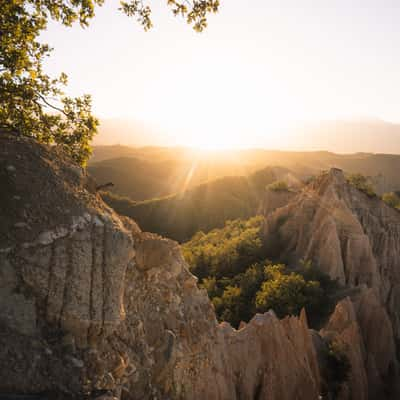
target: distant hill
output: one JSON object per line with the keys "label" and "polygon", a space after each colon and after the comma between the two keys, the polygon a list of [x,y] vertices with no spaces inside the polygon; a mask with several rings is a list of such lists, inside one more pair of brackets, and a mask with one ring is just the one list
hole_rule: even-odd
{"label": "distant hill", "polygon": [[133,157],[123,157],[112,159],[89,165],[88,170],[95,178],[98,183],[106,183],[111,181],[114,185],[114,190],[117,194],[131,198],[133,200],[143,200],[170,194],[178,189],[178,183],[182,179],[179,173],[182,169],[181,164],[174,161],[161,161],[153,162]]}
{"label": "distant hill", "polygon": [[346,154],[339,154],[323,151],[308,152],[278,151],[259,149],[252,149],[206,153],[184,148],[152,147],[137,148],[122,146],[102,146],[94,148],[94,153],[88,168],[90,172],[100,185],[110,181],[114,183],[113,192],[121,196],[126,196],[135,201],[167,196],[187,190],[203,183],[226,176],[246,176],[267,166],[279,166],[289,169],[303,179],[334,167],[342,169],[349,173],[359,173],[369,176],[379,194],[400,189],[400,155],[364,153]]}
{"label": "distant hill", "polygon": [[[253,137],[251,132],[247,134],[249,142],[260,148],[267,148],[302,151],[325,151],[348,154],[357,152],[374,153],[400,154],[400,125],[373,118],[357,118],[359,119],[327,120],[305,123],[300,122],[288,129],[282,129]],[[99,134],[95,136],[93,144],[96,146],[121,144],[135,147],[154,146],[160,147],[167,146],[178,146],[180,142],[180,135],[173,135],[156,127],[149,123],[120,119],[111,118],[102,120],[99,129]]]}
{"label": "distant hill", "polygon": [[94,138],[93,145],[98,146],[124,144],[130,146],[147,146],[153,144],[157,144],[157,146],[176,145],[173,137],[166,135],[168,134],[149,123],[123,118],[106,118],[100,120],[100,125],[98,129],[98,133]]}
{"label": "distant hill", "polygon": [[106,145],[96,146],[93,146],[93,153],[89,161],[89,164],[94,164],[98,162],[115,158],[132,157],[144,160],[157,162],[159,161],[174,160],[187,161],[193,159],[197,151],[182,147],[164,147],[154,146],[136,147],[121,145]]}
{"label": "distant hill", "polygon": [[400,154],[400,124],[394,124],[379,119],[367,118],[358,119],[323,121],[298,125],[290,130],[284,137],[288,144],[282,143],[281,147],[300,150],[326,150],[341,153],[352,153],[356,152]]}
{"label": "distant hill", "polygon": [[157,233],[182,242],[188,240],[199,230],[206,232],[212,229],[224,226],[226,221],[238,218],[248,218],[257,214],[260,209],[266,186],[279,179],[296,180],[287,169],[269,167],[246,176],[224,177],[208,183],[200,185],[183,193],[162,198],[138,202],[134,202],[127,198],[122,198],[110,193],[102,193],[103,199],[120,214],[133,218],[143,230]]}
{"label": "distant hill", "polygon": [[[122,146],[105,147],[95,148],[93,160],[100,160],[89,162],[88,170],[100,185],[112,181],[114,185],[112,191],[121,196],[126,196],[133,200],[145,200],[183,192],[198,185],[226,176],[245,176],[265,166],[265,159],[255,163],[251,158],[242,158],[235,152],[230,152],[210,154],[200,153],[191,149],[177,148],[165,148],[149,147],[136,149]],[[107,154],[110,155],[115,158],[107,158]]]}

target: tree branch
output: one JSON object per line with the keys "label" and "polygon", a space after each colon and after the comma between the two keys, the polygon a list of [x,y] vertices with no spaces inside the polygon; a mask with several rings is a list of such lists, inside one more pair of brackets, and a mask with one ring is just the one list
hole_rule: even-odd
{"label": "tree branch", "polygon": [[37,93],[38,97],[45,103],[45,105],[55,110],[60,112],[66,116],[67,117],[69,116],[64,110],[58,107],[53,105],[46,100],[46,98],[39,93]]}

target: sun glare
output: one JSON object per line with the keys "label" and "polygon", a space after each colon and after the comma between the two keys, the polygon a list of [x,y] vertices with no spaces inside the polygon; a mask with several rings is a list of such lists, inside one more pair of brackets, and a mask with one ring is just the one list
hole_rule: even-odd
{"label": "sun glare", "polygon": [[188,143],[188,146],[199,150],[208,152],[211,151],[226,150],[231,148],[229,141],[223,138],[217,136],[212,138],[213,137],[204,136],[206,137],[197,137],[193,138],[193,140]]}
{"label": "sun glare", "polygon": [[250,141],[249,143],[249,136],[241,132],[241,130],[237,130],[233,127],[222,126],[222,122],[214,120],[214,124],[211,123],[206,126],[197,128],[192,131],[186,131],[182,133],[184,130],[177,131],[176,136],[179,140],[179,144],[203,151],[210,152],[241,149],[252,146]]}

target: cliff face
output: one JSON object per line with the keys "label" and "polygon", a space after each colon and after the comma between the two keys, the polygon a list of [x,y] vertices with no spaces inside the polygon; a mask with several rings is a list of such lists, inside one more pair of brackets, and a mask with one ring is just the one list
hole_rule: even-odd
{"label": "cliff face", "polygon": [[1,136],[0,142],[0,229],[0,393],[25,394],[47,394],[48,398],[156,399],[215,400],[318,400],[321,390],[321,339],[338,341],[345,350],[352,368],[348,382],[340,388],[339,399],[398,399],[396,345],[400,335],[398,311],[398,252],[399,214],[376,199],[371,199],[346,183],[341,171],[333,170],[291,199],[287,205],[270,212],[265,223],[265,243],[274,251],[294,262],[301,258],[311,259],[332,277],[349,286],[351,296],[339,302],[328,323],[320,333],[309,331],[305,314],[280,320],[271,312],[256,316],[237,331],[227,324],[218,324],[206,292],[197,288],[197,280],[188,270],[177,243],[140,230],[132,220],[118,216],[101,201],[90,178],[56,149],[39,145],[29,139]]}
{"label": "cliff face", "polygon": [[272,190],[267,188],[265,192],[263,200],[260,209],[260,213],[263,215],[267,215],[279,208],[285,206],[295,197],[297,192],[293,190]]}
{"label": "cliff face", "polygon": [[198,289],[195,277],[189,273],[177,243],[141,231],[133,221],[119,217],[100,200],[89,177],[60,153],[27,139],[2,136],[0,140],[0,178],[3,189],[0,193],[0,393],[31,394],[45,393],[50,398],[96,398],[103,395],[125,399],[208,399],[222,400],[249,399],[309,400],[318,398],[320,379],[316,355],[305,315],[278,320],[272,312],[255,316],[248,325],[237,331],[225,324],[219,325],[206,293]]}
{"label": "cliff face", "polygon": [[[400,338],[399,312],[400,268],[400,214],[375,197],[372,198],[347,183],[341,170],[332,169],[303,190],[299,195],[286,205],[266,217],[264,229],[264,240],[272,255],[284,254],[288,263],[298,262],[301,258],[310,260],[330,276],[349,288],[353,288],[351,299],[338,305],[334,314],[325,330],[334,330],[349,349],[348,355],[355,370],[359,371],[358,377],[353,377],[352,391],[349,395],[356,399],[367,398],[366,389],[370,398],[386,398],[397,389],[392,386],[397,374],[396,345]],[[359,367],[364,364],[364,371]]]}

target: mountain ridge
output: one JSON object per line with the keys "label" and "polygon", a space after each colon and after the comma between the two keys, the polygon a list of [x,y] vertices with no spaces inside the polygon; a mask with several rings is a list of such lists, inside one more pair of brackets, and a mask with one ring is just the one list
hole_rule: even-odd
{"label": "mountain ridge", "polygon": [[[256,143],[256,146],[276,149],[281,148],[288,151],[293,150],[303,151],[307,149],[317,151],[324,149],[330,151],[342,153],[367,152],[378,153],[393,153],[400,154],[400,124],[390,122],[375,118],[362,117],[355,118],[292,123],[289,128],[279,128],[272,132],[262,132],[255,140],[249,140],[248,144],[243,143],[243,147],[251,147],[250,143]],[[125,144],[129,146],[162,146],[169,142],[179,146],[182,139],[153,128],[142,123],[117,119],[106,119],[100,124],[98,136],[94,140],[94,145],[106,145]],[[247,135],[251,137],[251,132]]]}
{"label": "mountain ridge", "polygon": [[[382,398],[385,384],[393,385],[398,373],[398,362],[395,349],[399,342],[400,330],[398,310],[400,285],[398,260],[400,259],[400,213],[375,196],[369,196],[347,182],[341,170],[333,169],[309,185],[285,206],[266,216],[263,237],[267,245],[274,238],[274,244],[289,264],[295,260],[302,259],[310,260],[333,279],[337,279],[343,285],[360,289],[362,295],[370,290],[370,300],[380,311],[375,314],[375,322],[366,309],[361,311],[367,315],[354,317],[358,322],[366,351],[361,359],[365,366],[365,373],[369,380],[371,398]],[[360,298],[356,294],[353,298],[356,315],[360,310]],[[385,343],[380,342],[380,335],[387,337]],[[271,248],[271,252],[276,254],[276,248]]]}
{"label": "mountain ridge", "polygon": [[[242,175],[246,176],[258,170],[271,166],[286,168],[302,180],[334,167],[342,168],[348,173],[360,173],[370,177],[374,187],[379,194],[400,190],[400,179],[397,172],[400,168],[400,155],[362,153],[342,155],[328,152],[301,152],[271,151],[258,149],[252,150],[218,152],[207,155],[202,155],[189,149],[161,148],[157,149],[153,148],[150,152],[140,151],[135,159],[140,159],[138,168],[143,173],[137,174],[132,166],[129,157],[122,159],[111,159],[90,163],[89,170],[95,179],[101,183],[115,181],[116,185],[112,190],[116,194],[129,197],[133,200],[145,200],[166,195],[177,193],[185,189],[226,176]],[[151,191],[147,190],[143,195],[140,185],[135,185],[135,179],[144,178],[144,174],[155,185]],[[106,157],[107,149],[103,148],[101,157]],[[160,160],[170,163],[161,168]],[[96,159],[96,147],[93,155]]]}

